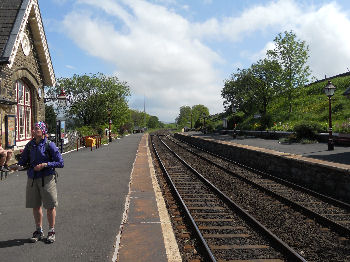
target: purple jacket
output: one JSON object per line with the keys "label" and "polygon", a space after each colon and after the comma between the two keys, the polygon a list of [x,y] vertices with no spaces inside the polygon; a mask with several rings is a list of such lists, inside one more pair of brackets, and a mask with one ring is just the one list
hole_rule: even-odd
{"label": "purple jacket", "polygon": [[[45,148],[47,139],[46,137],[41,140],[39,144],[36,144],[35,139],[33,139],[29,142],[28,142],[23,151],[21,155],[21,159],[19,160],[18,165],[25,166],[29,166],[28,171],[27,169],[27,174],[29,178],[39,178],[53,174],[55,168],[64,168],[64,162],[62,157],[58,149],[54,143],[50,141],[48,149],[51,152],[45,152]],[[47,167],[46,167],[40,171],[34,171],[35,166],[42,163],[48,163]],[[29,149],[30,151],[30,157],[29,154]]]}

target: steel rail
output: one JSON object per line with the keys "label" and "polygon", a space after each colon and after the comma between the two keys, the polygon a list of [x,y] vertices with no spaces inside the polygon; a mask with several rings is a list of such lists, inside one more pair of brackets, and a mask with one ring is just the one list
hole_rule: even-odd
{"label": "steel rail", "polygon": [[294,250],[284,242],[258,221],[241,207],[231,199],[228,197],[197,171],[178,155],[163,141],[159,138],[165,147],[179,160],[195,174],[196,174],[201,181],[202,181],[221,198],[222,201],[224,202],[238,213],[247,221],[260,231],[262,233],[283,252],[283,254],[294,261],[302,261],[306,262],[307,260],[301,256]]}
{"label": "steel rail", "polygon": [[268,177],[279,182],[288,186],[293,187],[309,194],[319,198],[329,203],[348,210],[350,211],[350,204],[334,198],[320,193],[310,189],[304,187],[284,179],[278,177],[260,170],[254,168],[243,164],[223,156],[214,153],[204,149],[200,147],[189,143],[181,139],[177,138],[176,139],[188,145],[211,155],[222,159],[226,161],[252,171]]}
{"label": "steel rail", "polygon": [[304,212],[309,216],[315,219],[320,223],[326,226],[331,228],[339,234],[342,235],[350,236],[350,229],[341,225],[336,222],[325,217],[289,199],[258,184],[257,183],[237,174],[218,164],[196,153],[189,149],[185,148],[179,144],[174,141],[172,142],[176,144],[191,153],[213,165],[225,172],[240,179],[249,184],[270,195],[278,199],[278,200],[287,204],[298,211]]}
{"label": "steel rail", "polygon": [[175,197],[175,198],[183,211],[189,223],[193,229],[193,232],[197,237],[202,252],[201,254],[206,260],[204,261],[210,261],[215,262],[217,261],[211,251],[208,245],[200,231],[185,203],[179,193],[174,183],[171,178],[162,161],[159,155],[153,142],[153,137],[152,139],[152,146],[157,159],[162,170],[167,180],[170,187],[174,193]]}

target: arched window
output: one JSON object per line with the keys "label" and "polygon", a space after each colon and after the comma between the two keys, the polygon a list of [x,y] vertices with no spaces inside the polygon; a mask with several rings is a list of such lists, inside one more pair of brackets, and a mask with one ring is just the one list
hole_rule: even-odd
{"label": "arched window", "polygon": [[17,95],[17,103],[18,101],[17,108],[17,141],[21,141],[31,139],[32,135],[31,133],[32,127],[32,114],[31,99],[31,95],[29,87],[23,82],[21,81],[17,81],[16,83]]}

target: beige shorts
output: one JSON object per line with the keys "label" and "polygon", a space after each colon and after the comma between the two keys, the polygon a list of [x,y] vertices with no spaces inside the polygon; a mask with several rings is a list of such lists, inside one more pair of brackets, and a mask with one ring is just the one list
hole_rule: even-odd
{"label": "beige shorts", "polygon": [[[26,188],[26,208],[35,208],[39,207],[43,205],[45,209],[50,209],[58,206],[57,195],[56,183],[54,175],[44,176],[44,188],[42,185],[42,178],[34,179],[34,184],[32,179],[28,178]],[[33,187],[32,185],[33,182]]]}

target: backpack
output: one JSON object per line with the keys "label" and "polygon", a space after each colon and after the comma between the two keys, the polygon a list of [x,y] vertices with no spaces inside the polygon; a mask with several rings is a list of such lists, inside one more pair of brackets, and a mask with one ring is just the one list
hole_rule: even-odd
{"label": "backpack", "polygon": [[[47,157],[51,160],[52,160],[52,157],[51,152],[49,146],[51,142],[51,141],[47,139],[45,145],[45,150],[44,152]],[[33,147],[31,143],[28,146],[28,160],[30,164],[30,153]],[[58,179],[58,174],[56,170],[54,168],[54,177],[56,184]],[[42,178],[42,187],[44,187],[44,175]],[[33,181],[31,186],[33,187],[35,176],[36,173],[34,173]]]}

